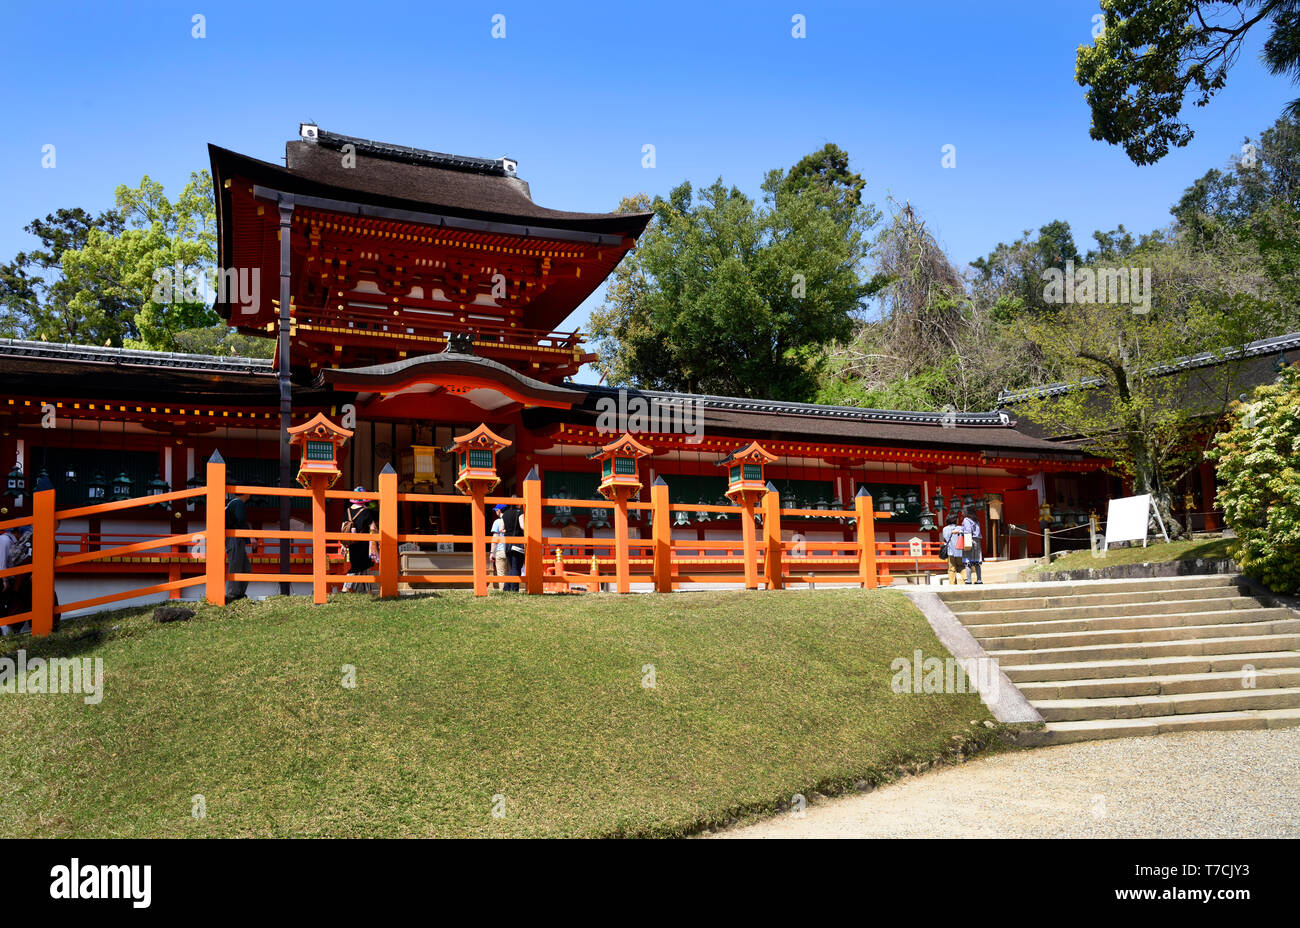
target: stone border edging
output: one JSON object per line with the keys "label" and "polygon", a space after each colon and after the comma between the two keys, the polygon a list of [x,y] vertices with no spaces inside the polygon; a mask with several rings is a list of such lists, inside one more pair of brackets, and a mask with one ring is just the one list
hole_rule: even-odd
{"label": "stone border edging", "polygon": [[1044,719],[1001,669],[999,661],[988,654],[937,594],[932,592],[903,590],[904,594],[920,609],[941,642],[957,660],[984,659],[993,660],[998,676],[997,696],[993,698],[979,690],[981,699],[1000,723],[1044,723]]}
{"label": "stone border edging", "polygon": [[1163,562],[1148,562],[1069,570],[1036,572],[1029,570],[1023,574],[1029,582],[1055,582],[1106,579],[1143,579],[1198,575],[1235,574],[1240,573],[1240,567],[1231,558],[1213,559],[1202,559],[1198,558]]}

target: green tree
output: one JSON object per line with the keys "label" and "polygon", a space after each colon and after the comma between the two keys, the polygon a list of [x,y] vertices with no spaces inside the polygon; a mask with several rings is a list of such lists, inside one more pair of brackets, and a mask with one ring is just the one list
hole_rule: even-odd
{"label": "green tree", "polygon": [[869,232],[880,214],[861,200],[862,179],[848,173],[832,145],[794,172],[770,171],[764,181],[761,203],[719,180],[696,194],[689,183],[680,184],[666,198],[625,200],[620,209],[652,208],[655,217],[637,247],[613,274],[602,306],[593,312],[591,325],[604,374],[613,382],[649,388],[806,401],[816,393],[823,346],[852,333],[852,319],[873,287],[863,274]]}
{"label": "green tree", "polygon": [[[1196,106],[1205,106],[1224,85],[1248,32],[1264,22],[1272,28],[1264,46],[1264,62],[1274,74],[1300,78],[1300,5],[1293,0],[1099,0],[1104,16],[1104,28],[1091,45],[1079,47],[1076,57],[1076,81],[1086,89],[1086,99],[1092,111],[1091,138],[1122,146],[1134,164],[1151,164],[1163,158],[1172,147],[1184,147],[1194,136],[1193,130],[1179,118],[1189,95]],[[1300,113],[1299,99],[1287,108],[1293,115]]]}
{"label": "green tree", "polygon": [[1239,538],[1237,557],[1244,571],[1278,593],[1300,592],[1300,363],[1284,367],[1276,382],[1258,387],[1249,401],[1234,408],[1230,428],[1221,432],[1207,457],[1216,462],[1219,482],[1218,500],[1223,508],[1226,522]]}
{"label": "green tree", "polygon": [[29,225],[26,230],[40,238],[41,247],[0,267],[0,304],[6,308],[6,332],[17,337],[177,351],[176,332],[216,325],[220,321],[211,309],[210,273],[215,263],[215,207],[209,173],[195,173],[174,203],[165,194],[161,185],[145,176],[138,187],[118,186],[114,208],[95,218],[82,209],[63,209]]}
{"label": "green tree", "polygon": [[1068,262],[1080,262],[1080,256],[1068,222],[1056,220],[1041,226],[1036,235],[1030,230],[1025,230],[1021,237],[1010,244],[1001,243],[985,257],[972,261],[971,266],[976,273],[974,286],[994,317],[1006,322],[1022,312],[1040,312],[1049,308],[1044,296],[1043,273],[1052,269],[1064,271]]}

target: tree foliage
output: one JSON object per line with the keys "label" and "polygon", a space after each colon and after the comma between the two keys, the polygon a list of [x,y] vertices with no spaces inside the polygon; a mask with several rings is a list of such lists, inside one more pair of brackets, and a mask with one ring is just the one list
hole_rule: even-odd
{"label": "tree foliage", "polygon": [[[6,309],[5,333],[14,337],[179,351],[178,333],[218,326],[220,321],[211,308],[211,290],[205,283],[215,262],[216,225],[211,176],[205,171],[193,174],[177,199],[168,199],[162,185],[145,176],[137,187],[118,186],[113,208],[95,216],[82,209],[62,209],[25,227],[41,244],[0,267],[0,304]],[[159,285],[165,273],[172,284],[161,291]]]}
{"label": "tree foliage", "polygon": [[[1180,117],[1188,97],[1197,106],[1205,106],[1224,85],[1248,32],[1263,23],[1271,29],[1264,46],[1264,62],[1274,74],[1289,76],[1294,82],[1300,75],[1300,4],[1293,0],[1100,0],[1105,26],[1091,45],[1079,47],[1076,58],[1076,81],[1086,89],[1086,99],[1092,111],[1091,138],[1122,146],[1134,164],[1151,164],[1163,158],[1172,147],[1185,147],[1195,133]],[[1299,99],[1288,106],[1292,116],[1300,112]]]}
{"label": "tree foliage", "polygon": [[619,209],[651,208],[655,216],[637,248],[613,274],[602,306],[591,315],[603,372],[614,382],[658,389],[807,401],[816,393],[823,346],[850,335],[853,317],[873,288],[864,273],[869,231],[880,214],[860,199],[864,181],[847,170],[847,156],[829,145],[788,172],[774,169],[765,178],[759,203],[719,180],[697,193],[688,182],[678,186],[665,198],[627,200]]}
{"label": "tree foliage", "polygon": [[1300,592],[1300,364],[1292,364],[1283,369],[1276,382],[1258,387],[1249,401],[1234,408],[1230,428],[1222,432],[1207,457],[1216,462],[1219,481],[1218,498],[1227,523],[1240,539],[1237,557],[1244,571],[1278,593]]}

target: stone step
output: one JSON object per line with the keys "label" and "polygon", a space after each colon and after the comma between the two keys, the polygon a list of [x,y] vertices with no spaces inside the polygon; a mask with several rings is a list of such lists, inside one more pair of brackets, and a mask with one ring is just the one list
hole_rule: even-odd
{"label": "stone step", "polygon": [[1300,649],[1300,634],[1296,633],[1209,637],[1167,641],[1153,641],[1001,651],[993,655],[1002,664],[1009,666],[1028,664],[1057,664],[1079,661],[1125,660],[1186,655],[1225,655],[1237,653]]}
{"label": "stone step", "polygon": [[944,598],[955,613],[975,619],[980,613],[1019,610],[1067,608],[1078,606],[1099,606],[1113,604],[1126,605],[1138,603],[1169,602],[1234,597],[1237,590],[1220,585],[1213,586],[1200,586],[1175,589],[1109,593],[1088,593],[1064,596],[1008,597],[967,600],[954,602]]}
{"label": "stone step", "polygon": [[1176,577],[1056,582],[1034,582],[990,589],[968,586],[948,588],[938,594],[947,604],[994,598],[1020,599],[1129,592],[1160,591],[1191,588],[1236,587],[1240,581],[1237,574],[1211,574]]}
{"label": "stone step", "polygon": [[1223,638],[1291,634],[1300,635],[1300,618],[1294,618],[1286,609],[1205,614],[1219,619],[1240,615],[1251,621],[1221,621],[1214,624],[1164,625],[1159,627],[1127,628],[1078,632],[1063,632],[983,638],[980,642],[985,650],[995,654],[1008,651],[1031,651],[1094,646],[1201,640],[1205,638]]}
{"label": "stone step", "polygon": [[1300,688],[1236,689],[1216,692],[1158,695],[1036,700],[1031,701],[1047,722],[1079,721],[1109,719],[1129,719],[1197,713],[1215,713],[1247,710],[1300,708]]}
{"label": "stone step", "polygon": [[1215,613],[1197,612],[1173,615],[1147,615],[1031,622],[1012,622],[982,625],[965,625],[969,632],[978,640],[1022,635],[1047,634],[1059,632],[1079,632],[1235,623],[1255,621],[1264,608],[1258,607],[1254,609],[1231,609]]}
{"label": "stone step", "polygon": [[[1254,688],[1271,689],[1300,686],[1300,659],[1286,666],[1263,668],[1240,660],[1232,669],[1209,672],[1170,673],[1148,676],[1121,676],[1063,680],[1045,680],[1034,682],[1017,682],[1016,686],[1032,703],[1041,700],[1086,699],[1118,697],[1131,697],[1220,692],[1246,688],[1249,681]],[[1247,663],[1253,669],[1249,674],[1242,669]]]}
{"label": "stone step", "polygon": [[1235,609],[1257,609],[1263,607],[1259,600],[1246,596],[1223,596],[1182,601],[1137,603],[1133,604],[1115,603],[1100,605],[1085,605],[1061,608],[1045,608],[972,612],[954,611],[959,620],[970,627],[1001,622],[1026,622],[1099,618],[1145,615],[1180,614],[1187,612],[1213,612]]}
{"label": "stone step", "polygon": [[1127,719],[1096,719],[1081,721],[1048,723],[1044,729],[1025,733],[1020,736],[1020,743],[1030,745],[1046,745],[1193,730],[1269,729],[1300,726],[1300,709],[1295,708],[1262,709],[1227,712],[1195,713]]}
{"label": "stone step", "polygon": [[1179,655],[1145,658],[1092,660],[1062,663],[1019,664],[1008,662],[1004,655],[999,661],[1000,668],[1017,687],[1041,682],[1062,685],[1075,681],[1124,678],[1151,678],[1173,674],[1240,673],[1246,665],[1259,671],[1300,665],[1300,650],[1279,650],[1244,652],[1221,655]]}

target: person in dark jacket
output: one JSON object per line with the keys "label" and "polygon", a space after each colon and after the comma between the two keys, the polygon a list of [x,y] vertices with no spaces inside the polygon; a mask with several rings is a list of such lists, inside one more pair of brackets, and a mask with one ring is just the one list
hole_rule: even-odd
{"label": "person in dark jacket", "polygon": [[[349,565],[348,574],[359,575],[368,574],[374,565],[373,549],[374,545],[372,536],[377,526],[377,516],[364,499],[351,499],[349,503],[343,530],[365,538],[347,543]],[[345,584],[343,588],[345,592],[363,592],[369,589],[369,584],[358,582]],[[354,487],[354,492],[366,492],[363,486]]]}
{"label": "person in dark jacket", "polygon": [[[225,557],[228,574],[251,572],[251,564],[247,551],[247,539],[227,535]],[[250,494],[234,494],[228,499],[225,510],[225,526],[228,531],[249,529],[246,512],[246,504]],[[226,584],[226,599],[228,603],[246,598],[247,581],[228,580]]]}
{"label": "person in dark jacket", "polygon": [[[508,575],[515,576],[522,576],[524,568],[524,549],[522,545],[517,543],[507,543],[507,553]],[[520,536],[524,534],[521,521],[521,514],[519,509],[512,505],[505,510],[503,517],[504,527],[504,533],[507,538]],[[520,585],[516,583],[508,583],[503,585],[504,591],[520,592]]]}

